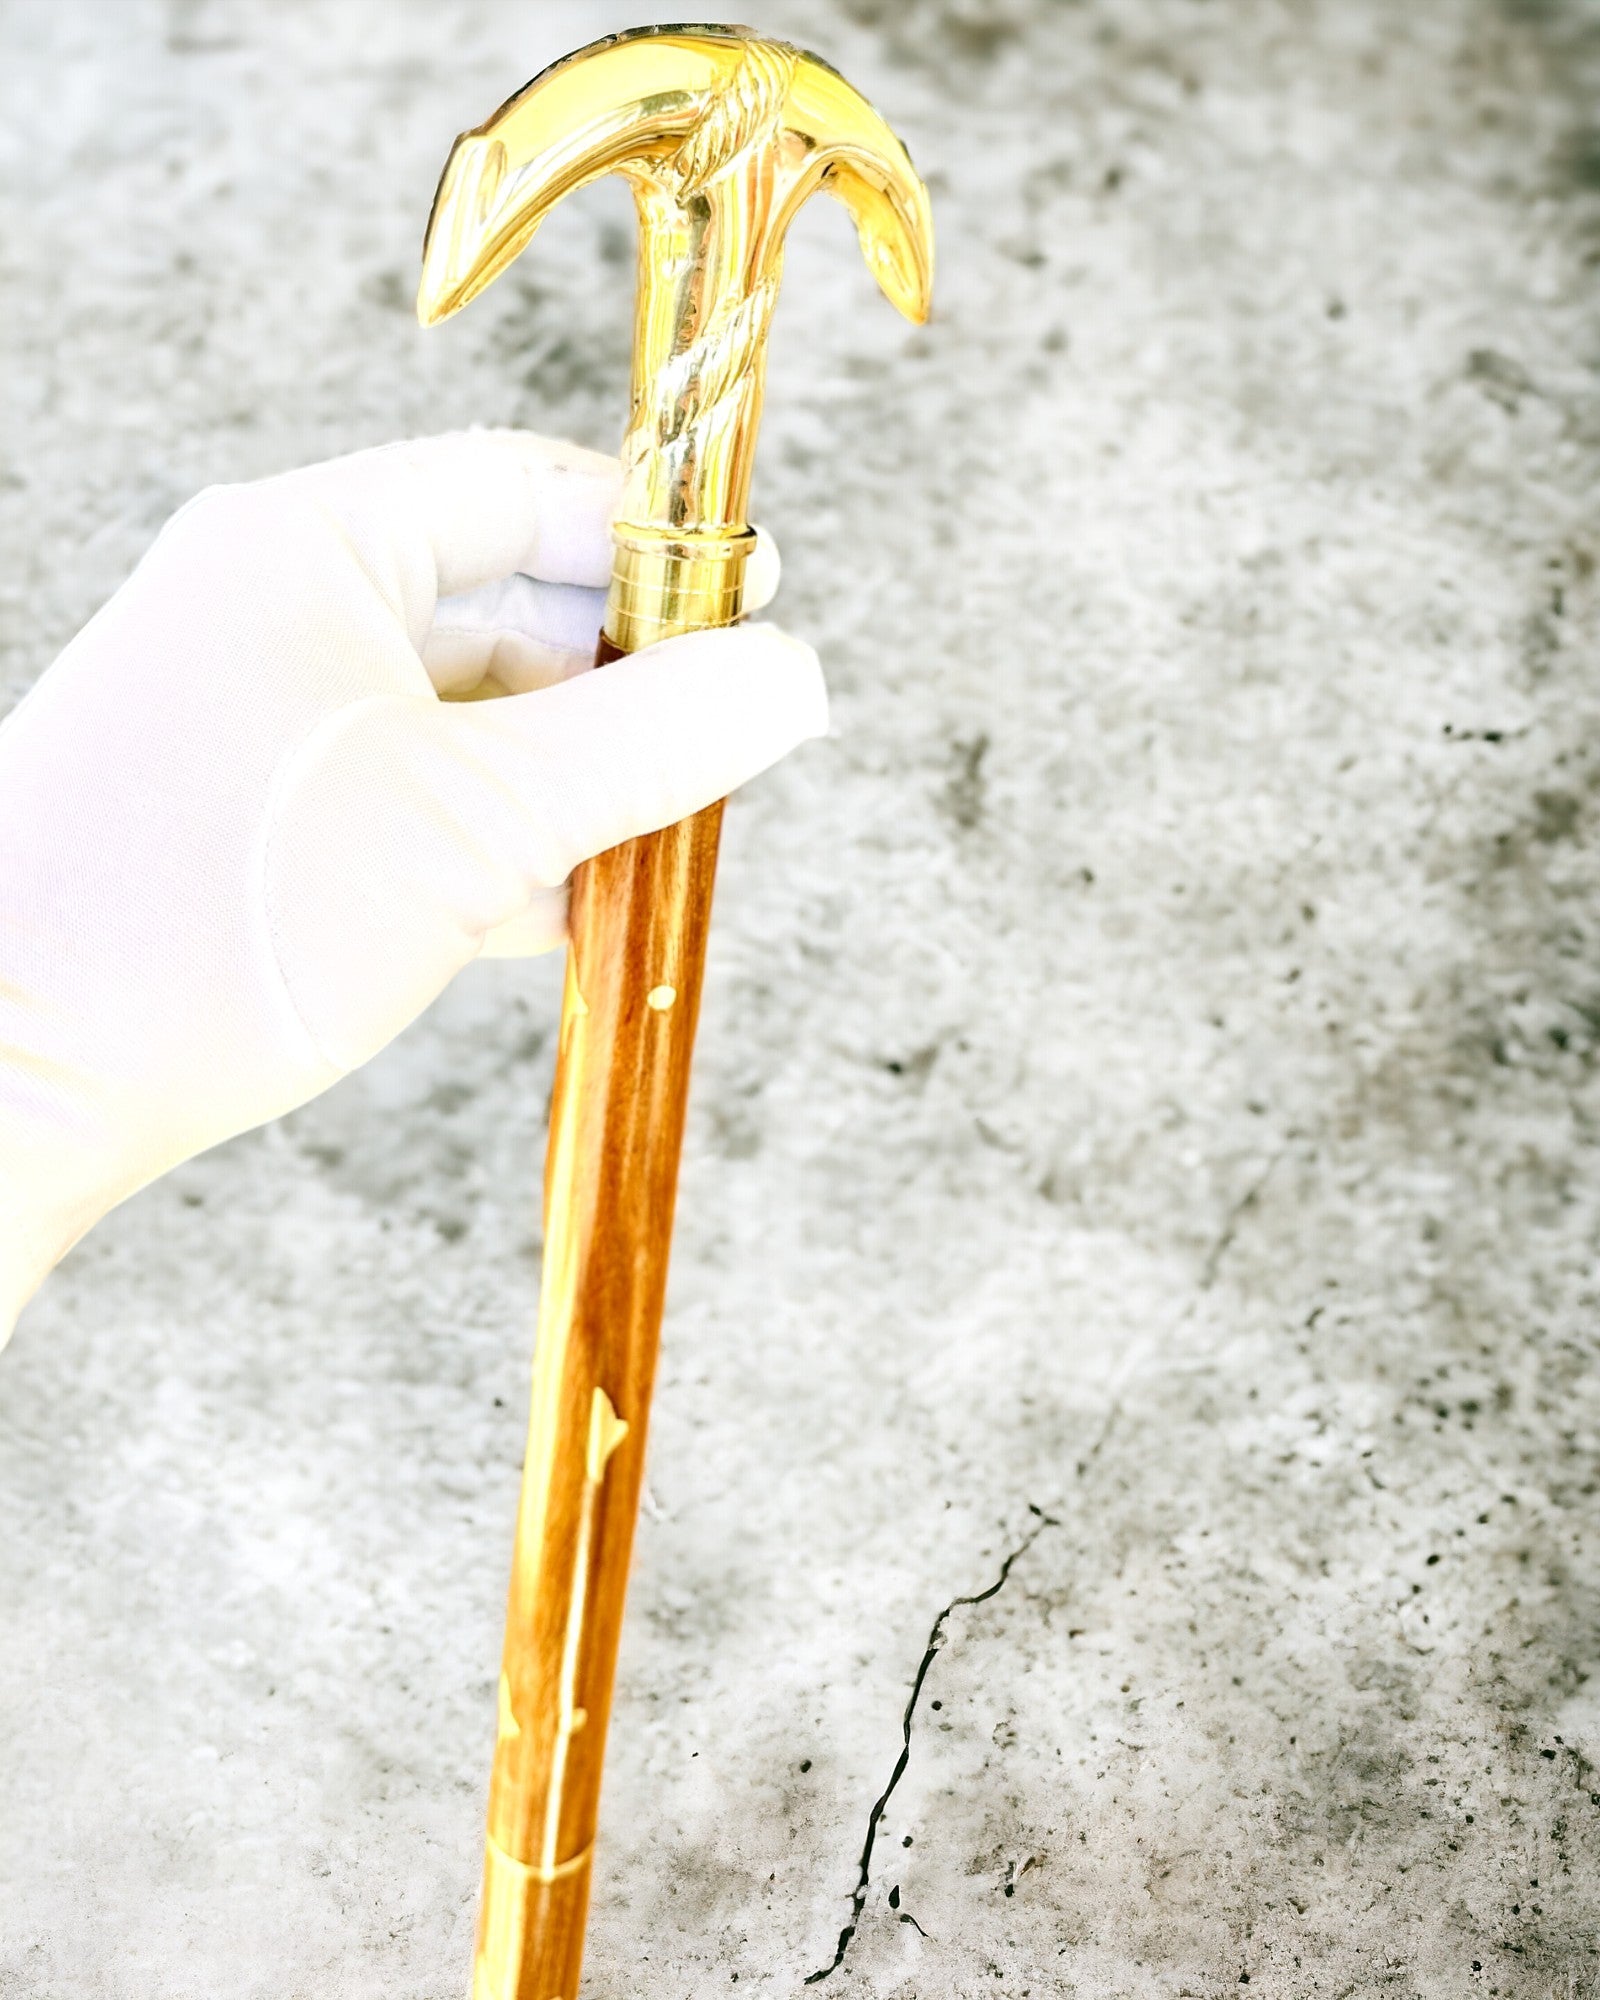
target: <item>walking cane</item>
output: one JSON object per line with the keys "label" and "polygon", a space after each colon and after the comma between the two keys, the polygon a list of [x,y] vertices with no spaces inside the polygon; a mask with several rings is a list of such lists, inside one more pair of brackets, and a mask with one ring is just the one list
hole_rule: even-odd
{"label": "walking cane", "polygon": [[[566,982],[546,1169],[543,1279],[526,1460],[513,1557],[474,1978],[474,2000],[574,2000],[580,1968],[603,1755],[661,1317],[683,1123],[722,808],[601,854],[573,876]],[[898,139],[858,93],[818,57],[734,26],[641,29],[600,41],[553,65],[452,148],[427,232],[417,314],[430,325],[466,304],[515,258],[562,195],[610,171],[632,183],[640,225],[635,351],[614,564],[597,664],[676,633],[737,621],[752,534],[746,515],[768,332],[789,220],[818,187],[850,208],[867,262],[890,301],[915,322],[928,314],[933,247],[927,195]]]}

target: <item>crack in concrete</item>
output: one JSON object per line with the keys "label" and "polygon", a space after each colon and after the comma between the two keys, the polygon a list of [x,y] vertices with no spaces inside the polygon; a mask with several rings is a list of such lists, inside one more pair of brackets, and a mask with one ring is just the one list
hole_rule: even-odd
{"label": "crack in concrete", "polygon": [[1201,1292],[1208,1291],[1215,1283],[1222,1263],[1232,1248],[1243,1220],[1252,1211],[1286,1151],[1286,1146],[1280,1146],[1255,1180],[1234,1204],[1224,1219],[1224,1223],[1203,1264],[1197,1288]]}
{"label": "crack in concrete", "polygon": [[[861,1920],[870,1883],[871,1862],[879,1826],[890,1799],[908,1768],[915,1711],[934,1658],[942,1648],[945,1623],[956,1609],[978,1605],[994,1597],[1003,1588],[1014,1565],[1047,1527],[1061,1527],[1060,1520],[1029,1502],[1036,1525],[1006,1557],[994,1582],[981,1592],[952,1599],[933,1621],[925,1651],[910,1690],[902,1722],[902,1746],[888,1783],[870,1811],[849,1918],[841,1930],[831,1963],[806,1976],[806,1986],[826,1980],[843,1962]],[[1236,1238],[1240,1224],[1253,1209],[1288,1147],[1282,1145],[1231,1208],[1202,1268],[1194,1297],[1178,1322],[1180,1326],[1194,1311],[1200,1296],[1210,1289]],[[1123,1411],[1121,1390],[1142,1357],[1137,1350],[1128,1357],[1118,1377],[1118,1388],[1097,1435],[1074,1471],[1082,1480],[1099,1458]],[[912,1923],[923,1936],[928,1935],[914,1918],[897,1909],[898,1920]]]}
{"label": "crack in concrete", "polygon": [[[1061,1526],[1061,1522],[1029,1502],[1035,1523],[1025,1537],[1007,1554],[994,1581],[980,1592],[954,1597],[939,1613],[930,1628],[926,1647],[910,1690],[902,1721],[902,1745],[889,1781],[870,1811],[850,1917],[840,1932],[832,1962],[805,1977],[805,1985],[817,1984],[831,1975],[842,1963],[858,1928],[870,1883],[871,1862],[879,1826],[889,1802],[909,1764],[914,1717],[928,1674],[938,1653],[943,1649],[945,1624],[956,1609],[979,1605],[995,1597],[1004,1587],[1016,1562],[1028,1551],[1046,1528]],[[1093,1457],[1105,1432],[1089,1455]]]}
{"label": "crack in concrete", "polygon": [[889,1908],[897,1913],[899,1922],[911,1924],[926,1939],[930,1935],[912,1914],[901,1908],[900,1886],[896,1884],[891,1890],[888,1898]]}

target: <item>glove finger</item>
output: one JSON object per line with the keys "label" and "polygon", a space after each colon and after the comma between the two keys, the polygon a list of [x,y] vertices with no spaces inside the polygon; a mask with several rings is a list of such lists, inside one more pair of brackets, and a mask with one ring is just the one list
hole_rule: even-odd
{"label": "glove finger", "polygon": [[568,933],[568,888],[564,884],[559,888],[537,891],[523,914],[490,929],[485,935],[479,956],[483,958],[523,958],[539,955],[564,944]]}
{"label": "glove finger", "polygon": [[581,590],[572,584],[545,584],[529,576],[512,576],[440,601],[432,630],[422,645],[422,662],[435,689],[445,696],[462,696],[491,681],[493,694],[521,694],[549,686],[594,665],[594,645],[606,603],[605,590]]}
{"label": "glove finger", "polygon": [[[495,702],[438,708],[433,727],[453,753],[450,762],[471,771],[474,844],[505,859],[532,889],[562,883],[579,861],[628,839],[666,826],[721,798],[827,727],[827,695],[815,650],[773,626],[756,624],[677,637],[557,686]],[[485,910],[477,920],[483,927],[505,920],[513,911]]]}
{"label": "glove finger", "polygon": [[747,615],[754,615],[769,606],[776,596],[781,583],[782,561],[780,550],[774,537],[761,524],[755,524],[756,541],[747,562],[744,583],[744,610]]}
{"label": "glove finger", "polygon": [[550,899],[580,860],[707,806],[827,726],[826,693],[815,651],[773,627],[759,624],[682,636],[546,690],[466,705],[444,704],[428,696],[374,696],[339,709],[302,747],[280,778],[263,868],[268,927],[289,1000],[321,1057],[343,1071],[365,1060],[405,1026],[498,929],[516,921],[519,950],[556,937]]}
{"label": "glove finger", "polygon": [[593,666],[593,645],[574,650],[558,647],[514,630],[494,630],[483,632],[449,632],[431,635],[423,650],[429,681],[442,698],[456,701],[487,698],[536,691],[588,670]]}
{"label": "glove finger", "polygon": [[[591,666],[605,605],[604,591],[551,583],[517,574],[440,600],[421,655],[430,680],[440,696],[458,698],[492,683],[488,693],[524,693],[547,687]],[[771,533],[758,525],[745,576],[746,611],[756,613],[772,602],[781,581],[781,556]]]}
{"label": "glove finger", "polygon": [[430,680],[441,696],[461,696],[491,679],[499,692],[520,693],[548,686],[592,665],[605,600],[603,591],[547,583],[522,574],[441,600],[421,655]]}
{"label": "glove finger", "polygon": [[338,514],[376,582],[397,597],[410,622],[425,608],[424,634],[437,598],[469,590],[520,571],[553,583],[603,587],[611,570],[610,524],[620,493],[620,469],[615,459],[525,432],[477,430],[391,445],[282,476],[284,487],[311,494]]}

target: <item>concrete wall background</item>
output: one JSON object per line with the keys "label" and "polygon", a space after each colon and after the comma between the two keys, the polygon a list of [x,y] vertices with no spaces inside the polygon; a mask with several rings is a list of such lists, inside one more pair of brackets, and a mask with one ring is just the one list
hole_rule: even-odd
{"label": "concrete wall background", "polygon": [[[790,564],[781,615],[824,647],[838,730],[737,800],[730,821],[652,1456],[612,1748],[589,1992],[792,1994],[833,1956],[912,1680],[943,1606],[1006,1583],[945,1620],[849,1950],[822,1995],[1589,1995],[1600,1982],[1600,1563],[1596,1349],[1600,444],[1600,14],[1568,4],[1351,0],[744,0],[745,17],[821,48],[881,102],[934,186],[943,257],[937,321],[914,333],[877,302],[843,217],[819,203],[796,237],[772,368],[759,497]],[[537,1259],[535,1190],[560,967],[477,969],[383,1059],[298,1117],[193,1163],[97,1229],[45,1289],[0,1365],[0,1992],[10,2000],[440,2000],[465,1988]],[[408,433],[506,419],[610,443],[625,379],[632,227],[620,188],[584,195],[469,315],[427,336],[408,317],[422,219],[449,139],[557,52],[662,9],[580,4],[14,0],[1,10],[0,702],[15,699],[193,489]]]}

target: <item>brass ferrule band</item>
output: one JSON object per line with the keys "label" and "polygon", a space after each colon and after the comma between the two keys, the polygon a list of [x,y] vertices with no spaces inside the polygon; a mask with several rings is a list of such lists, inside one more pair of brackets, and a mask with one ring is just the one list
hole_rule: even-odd
{"label": "brass ferrule band", "polygon": [[675,634],[731,624],[742,615],[746,563],[756,541],[754,531],[676,533],[646,530],[619,522],[614,529],[613,571],[603,627],[610,642],[625,654]]}

